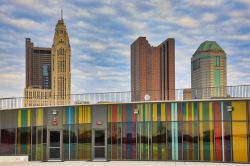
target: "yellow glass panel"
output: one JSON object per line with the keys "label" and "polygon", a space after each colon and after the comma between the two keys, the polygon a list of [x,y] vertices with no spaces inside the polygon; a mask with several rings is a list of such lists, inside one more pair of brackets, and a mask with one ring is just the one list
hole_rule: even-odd
{"label": "yellow glass panel", "polygon": [[153,160],[158,160],[158,144],[154,143],[153,144]]}
{"label": "yellow glass panel", "polygon": [[18,127],[21,127],[21,110],[19,108],[18,113]]}
{"label": "yellow glass panel", "polygon": [[87,110],[88,116],[87,115],[88,119],[87,117],[87,123],[91,123],[91,111],[90,106],[87,106]]}
{"label": "yellow glass panel", "polygon": [[42,126],[42,108],[38,108],[37,113],[37,126]]}
{"label": "yellow glass panel", "polygon": [[82,107],[84,106],[79,106],[79,124],[83,123],[83,118],[82,115],[83,117],[83,112]]}
{"label": "yellow glass panel", "polygon": [[246,121],[246,116],[247,118],[246,113],[246,101],[234,101],[236,102],[232,102],[233,111],[232,112],[232,118],[233,122],[235,120],[241,120]]}
{"label": "yellow glass panel", "polygon": [[166,113],[165,104],[163,103],[161,103],[161,121],[166,121]]}
{"label": "yellow glass panel", "polygon": [[157,104],[153,104],[153,121],[157,121]]}
{"label": "yellow glass panel", "polygon": [[246,121],[247,117],[246,112],[246,102],[244,101],[234,101],[236,102],[232,102],[233,111],[232,112],[232,124],[233,150],[233,158],[234,162],[248,162],[247,151],[247,127],[246,122],[233,122],[236,121]]}
{"label": "yellow glass panel", "polygon": [[232,122],[232,126],[233,148],[233,161],[236,162],[248,162],[247,151],[247,130],[246,123],[244,122]]}
{"label": "yellow glass panel", "polygon": [[189,110],[188,103],[186,103],[186,116],[185,120],[188,121],[189,119],[188,120]]}
{"label": "yellow glass panel", "polygon": [[27,127],[30,127],[30,121],[31,123],[30,119],[31,121],[30,115],[31,117],[30,113],[30,109],[28,109],[27,112]]}

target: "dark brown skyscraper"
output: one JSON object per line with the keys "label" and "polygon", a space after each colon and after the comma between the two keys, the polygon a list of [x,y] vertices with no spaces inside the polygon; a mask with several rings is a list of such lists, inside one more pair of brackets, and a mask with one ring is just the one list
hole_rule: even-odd
{"label": "dark brown skyscraper", "polygon": [[156,47],[151,46],[146,39],[146,37],[140,37],[132,43],[131,48],[131,81],[132,101],[136,101],[143,100],[146,94],[150,96],[150,100],[175,100],[175,90],[174,92],[175,86],[175,41],[172,37],[166,40]]}
{"label": "dark brown skyscraper", "polygon": [[50,89],[51,87],[51,48],[33,47],[33,41],[32,43],[30,38],[26,38],[26,88],[35,88]]}

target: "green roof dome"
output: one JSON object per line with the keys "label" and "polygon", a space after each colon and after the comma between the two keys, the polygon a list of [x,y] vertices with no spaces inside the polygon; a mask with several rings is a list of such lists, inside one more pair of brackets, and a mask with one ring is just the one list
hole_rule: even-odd
{"label": "green roof dome", "polygon": [[198,51],[224,51],[217,43],[216,41],[206,41],[202,43],[201,44],[197,50]]}

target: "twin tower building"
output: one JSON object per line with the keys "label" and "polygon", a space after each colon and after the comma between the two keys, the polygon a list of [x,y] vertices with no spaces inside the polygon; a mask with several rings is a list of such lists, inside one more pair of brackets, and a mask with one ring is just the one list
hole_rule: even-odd
{"label": "twin tower building", "polygon": [[66,26],[62,17],[56,24],[53,42],[52,48],[48,48],[34,47],[33,43],[32,43],[30,38],[26,38],[26,83],[24,91],[25,101],[25,106],[33,106],[56,105],[65,105],[70,103],[71,85],[71,50]]}
{"label": "twin tower building", "polygon": [[[65,105],[70,104],[71,86],[71,50],[66,26],[62,17],[56,24],[52,48],[48,48],[34,47],[34,46],[30,38],[26,38],[26,84],[24,92],[25,96],[25,106]],[[158,46],[154,47],[149,44],[145,37],[140,37],[131,44],[131,101],[137,101],[150,100],[154,101],[161,100],[177,100],[179,93],[179,91],[175,89],[175,39],[171,38],[167,39]],[[226,95],[224,88],[226,85],[226,54],[222,48],[214,41],[204,41],[199,47],[192,57],[191,62],[191,84],[192,88],[184,90],[184,99],[197,99],[217,97],[222,97]]]}

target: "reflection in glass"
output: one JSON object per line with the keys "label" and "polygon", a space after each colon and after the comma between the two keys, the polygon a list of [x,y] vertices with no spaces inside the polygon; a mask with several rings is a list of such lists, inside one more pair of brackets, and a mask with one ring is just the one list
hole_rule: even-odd
{"label": "reflection in glass", "polygon": [[60,148],[50,148],[49,151],[49,158],[52,159],[59,159],[60,157]]}
{"label": "reflection in glass", "polygon": [[103,130],[96,130],[95,133],[95,146],[104,146],[105,144],[105,131]]}
{"label": "reflection in glass", "polygon": [[91,128],[91,124],[87,124],[85,123],[83,124],[79,124],[78,129],[78,153],[79,159],[90,160],[91,158],[91,142],[92,144],[91,136],[92,132]]}
{"label": "reflection in glass", "polygon": [[105,147],[95,147],[95,158],[105,158]]}
{"label": "reflection in glass", "polygon": [[197,160],[198,158],[198,130],[197,126],[198,124],[197,122],[187,121],[182,123],[183,125],[183,160]]}
{"label": "reflection in glass", "polygon": [[60,147],[60,131],[50,131],[50,147]]}
{"label": "reflection in glass", "polygon": [[213,123],[214,122],[210,121],[199,122],[200,126],[200,156],[200,160],[210,161],[210,160],[212,161],[214,157],[213,146],[214,148],[214,136]]}
{"label": "reflection in glass", "polygon": [[9,129],[2,129],[1,132],[1,138],[0,136],[1,140],[0,151],[0,155],[14,155],[15,153],[15,129],[13,128]]}

